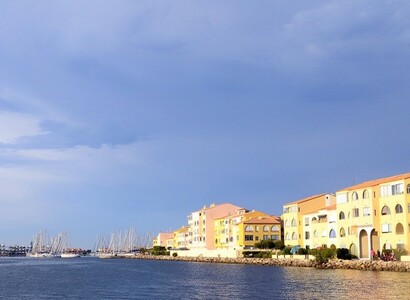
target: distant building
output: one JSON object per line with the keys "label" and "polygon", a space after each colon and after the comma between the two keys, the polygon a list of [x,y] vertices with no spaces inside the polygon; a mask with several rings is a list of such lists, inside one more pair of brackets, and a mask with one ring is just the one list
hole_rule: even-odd
{"label": "distant building", "polygon": [[172,232],[160,232],[157,236],[157,237],[153,239],[153,246],[161,246],[167,248],[172,248],[173,246],[173,241],[174,233]]}
{"label": "distant building", "polygon": [[270,216],[265,213],[253,210],[251,211],[244,209],[240,209],[233,215],[229,215],[215,220],[215,238],[216,248],[221,249],[227,249],[238,250],[252,247],[259,241],[263,239],[268,240],[266,239],[281,240],[281,221],[278,217]]}
{"label": "distant building", "polygon": [[217,205],[212,204],[208,207],[204,206],[202,209],[191,213],[188,217],[188,244],[190,249],[200,248],[210,250],[216,249],[215,239],[214,224],[214,220],[231,214],[235,214],[240,207],[229,203],[225,203]]}
{"label": "distant building", "polygon": [[188,232],[189,228],[186,226],[184,226],[178,229],[173,232],[173,248],[176,249],[187,249],[189,245],[188,244]]}

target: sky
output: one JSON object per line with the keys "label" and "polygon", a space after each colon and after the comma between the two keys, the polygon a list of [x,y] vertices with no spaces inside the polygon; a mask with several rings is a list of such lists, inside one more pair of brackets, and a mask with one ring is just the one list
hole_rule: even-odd
{"label": "sky", "polygon": [[0,219],[0,244],[28,244],[37,231],[47,230],[50,236],[64,230],[69,233],[72,246],[92,248],[98,236],[133,226],[140,235],[172,230],[187,224],[187,215],[212,203],[230,203],[280,216],[283,204],[316,194],[329,193],[363,181],[410,172],[410,117],[410,1],[316,1],[271,0],[267,1],[66,1],[2,0],[0,4]]}

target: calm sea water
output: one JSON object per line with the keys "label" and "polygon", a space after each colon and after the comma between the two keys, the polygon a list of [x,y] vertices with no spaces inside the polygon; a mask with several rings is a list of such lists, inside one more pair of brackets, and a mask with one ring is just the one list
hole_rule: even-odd
{"label": "calm sea water", "polygon": [[409,299],[410,274],[406,273],[360,271],[348,270],[319,270],[307,268],[292,268],[243,265],[217,264],[121,259],[107,259],[89,258],[67,259],[0,258],[0,297],[10,299],[189,299],[353,299]]}

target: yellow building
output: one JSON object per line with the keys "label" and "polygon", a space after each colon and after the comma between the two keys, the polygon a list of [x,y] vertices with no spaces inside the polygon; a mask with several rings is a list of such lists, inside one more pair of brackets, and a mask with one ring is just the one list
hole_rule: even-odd
{"label": "yellow building", "polygon": [[317,209],[311,212],[308,212],[302,215],[303,223],[303,241],[300,245],[307,249],[311,249],[321,247],[328,247],[337,246],[337,216],[336,204],[331,205],[321,209]]}
{"label": "yellow building", "polygon": [[368,181],[337,191],[336,195],[337,203],[338,228],[339,240],[339,247],[344,248],[348,248],[352,254],[356,255],[360,258],[370,258],[371,248],[375,251],[395,248],[410,251],[409,230],[404,228],[410,228],[410,173],[399,175]]}
{"label": "yellow building", "polygon": [[237,250],[252,247],[259,241],[263,239],[267,240],[268,239],[281,240],[281,220],[277,217],[269,215],[265,213],[253,210],[251,211],[244,209],[239,209],[236,214],[223,217],[215,220],[215,241],[217,249],[230,249]]}
{"label": "yellow building", "polygon": [[173,232],[173,248],[176,249],[186,249],[188,246],[188,229],[190,229],[186,226],[184,226],[178,229]]}
{"label": "yellow building", "polygon": [[241,222],[238,226],[239,238],[238,242],[238,246],[244,249],[253,247],[257,243],[262,240],[267,240],[271,239],[276,241],[281,239],[281,221],[279,217],[273,216],[260,216]]}
{"label": "yellow building", "polygon": [[312,212],[316,212],[323,208],[329,207],[335,203],[335,196],[331,194],[320,194],[309,197],[287,204],[283,205],[283,211],[282,218],[284,226],[284,241],[285,245],[295,246],[298,245],[304,245],[308,244],[305,241],[306,223],[304,217],[305,214],[312,214]]}
{"label": "yellow building", "polygon": [[239,249],[239,241],[240,237],[243,237],[243,229],[241,232],[238,225],[246,221],[255,217],[264,216],[269,216],[266,214],[258,211],[252,210],[252,211],[242,208],[237,210],[235,214],[231,214],[217,219],[214,221],[215,225],[215,244],[217,249]]}

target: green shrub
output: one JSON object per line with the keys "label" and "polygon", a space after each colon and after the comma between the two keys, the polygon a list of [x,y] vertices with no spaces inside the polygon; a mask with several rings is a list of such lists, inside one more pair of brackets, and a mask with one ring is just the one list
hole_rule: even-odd
{"label": "green shrub", "polygon": [[291,254],[290,250],[291,252],[292,246],[287,246],[283,249],[283,253],[286,255],[290,255]]}
{"label": "green shrub", "polygon": [[347,260],[351,260],[352,259],[352,255],[350,254],[348,249],[346,248],[338,248],[336,251],[336,257],[339,259]]}
{"label": "green shrub", "polygon": [[317,249],[314,250],[316,250],[314,256],[315,254],[315,261],[321,264],[327,263],[330,259],[334,258],[335,254],[336,251],[332,249],[328,248],[321,248]]}
{"label": "green shrub", "polygon": [[297,252],[298,255],[304,255],[308,254],[308,250],[304,248],[300,248]]}

